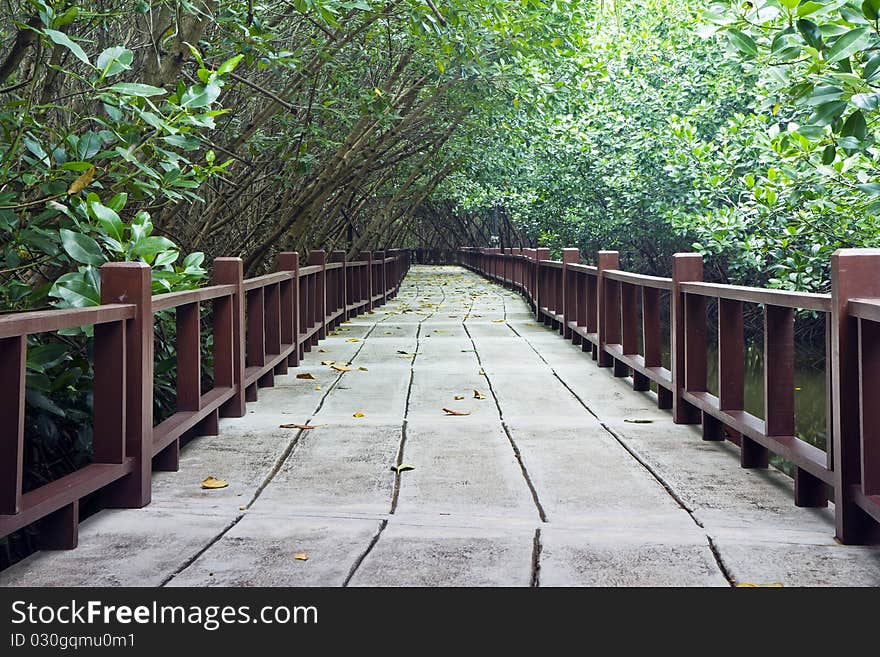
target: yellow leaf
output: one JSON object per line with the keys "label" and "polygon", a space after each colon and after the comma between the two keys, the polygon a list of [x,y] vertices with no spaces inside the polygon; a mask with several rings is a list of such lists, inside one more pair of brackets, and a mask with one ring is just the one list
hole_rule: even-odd
{"label": "yellow leaf", "polygon": [[353,417],[357,418],[361,418],[365,416],[364,415],[362,412],[358,411],[353,414]]}
{"label": "yellow leaf", "polygon": [[368,368],[364,367],[359,367],[358,370],[363,371],[368,371]]}
{"label": "yellow leaf", "polygon": [[93,180],[96,170],[94,166],[91,166],[73,182],[67,190],[67,194],[71,195],[79,192],[86,188]]}
{"label": "yellow leaf", "polygon": [[347,344],[348,343],[353,343],[361,341],[357,338],[350,338],[346,339]]}
{"label": "yellow leaf", "polygon": [[492,320],[493,323],[503,323],[507,320],[501,319],[495,319],[497,320]]}
{"label": "yellow leaf", "polygon": [[472,396],[476,399],[481,400],[487,399],[485,395],[479,391],[475,389],[476,390],[473,390],[474,395]]}
{"label": "yellow leaf", "polygon": [[467,416],[471,414],[470,412],[465,412],[447,408],[444,407],[442,410],[447,414],[453,416]]}
{"label": "yellow leaf", "polygon": [[310,380],[314,380],[316,378],[310,373],[300,373],[302,374],[297,374],[296,377],[298,379]]}
{"label": "yellow leaf", "polygon": [[310,430],[316,428],[313,426],[302,424],[298,424],[292,423],[290,424],[285,424],[279,425],[279,428],[294,428],[304,430]]}
{"label": "yellow leaf", "polygon": [[325,360],[320,362],[322,363],[320,364],[327,366],[334,364],[334,361],[330,360]]}
{"label": "yellow leaf", "polygon": [[743,582],[741,583],[737,583],[735,587],[742,588],[782,588],[783,584],[778,582],[774,583],[762,584],[758,584],[747,582]]}
{"label": "yellow leaf", "polygon": [[415,466],[408,464],[401,464],[390,467],[393,472],[394,470],[398,475],[402,472],[414,470]]}
{"label": "yellow leaf", "polygon": [[327,350],[325,349],[318,349],[319,353],[327,353]]}
{"label": "yellow leaf", "polygon": [[454,400],[463,400],[465,397],[462,395],[455,395],[454,398]]}
{"label": "yellow leaf", "polygon": [[307,561],[309,556],[305,553],[298,553],[294,555],[294,559],[300,561]]}
{"label": "yellow leaf", "polygon": [[340,323],[344,324],[351,324],[353,323],[349,320],[346,320]]}
{"label": "yellow leaf", "polygon": [[331,368],[337,371],[344,372],[352,371],[352,368],[345,367],[340,365],[335,364],[331,366]]}
{"label": "yellow leaf", "polygon": [[215,489],[224,488],[229,485],[227,481],[213,477],[214,476],[209,476],[201,482],[201,489]]}
{"label": "yellow leaf", "polygon": [[320,385],[317,386],[315,386],[315,390],[318,391],[322,390]]}
{"label": "yellow leaf", "polygon": [[239,510],[245,511],[243,510],[247,510],[247,506],[241,506],[240,505]]}

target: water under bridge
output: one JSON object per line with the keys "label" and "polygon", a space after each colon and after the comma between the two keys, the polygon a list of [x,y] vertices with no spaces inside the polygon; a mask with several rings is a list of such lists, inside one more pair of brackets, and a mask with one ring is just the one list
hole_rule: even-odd
{"label": "water under bridge", "polygon": [[[46,549],[27,558],[0,574],[2,585],[289,586],[328,585],[669,585],[726,586],[735,584],[880,585],[880,548],[840,540],[839,510],[825,501],[834,487],[832,459],[772,428],[787,422],[789,391],[769,392],[774,411],[762,423],[734,407],[743,374],[733,365],[743,346],[731,330],[722,337],[722,370],[740,378],[722,386],[725,405],[703,390],[685,387],[660,361],[659,303],[672,289],[673,280],[629,275],[601,254],[598,268],[577,264],[569,252],[558,264],[526,253],[463,252],[460,266],[412,266],[382,255],[383,274],[366,258],[331,282],[326,262],[302,267],[289,260],[291,274],[244,281],[220,267],[217,283],[199,296],[153,297],[152,308],[196,307],[178,314],[178,339],[198,344],[198,304],[220,299],[214,331],[228,343],[229,367],[215,375],[215,390],[201,395],[196,382],[178,381],[179,412],[156,426],[140,462],[131,452],[131,416],[112,411],[135,397],[120,378],[99,412],[108,413],[110,429],[96,429],[96,469],[48,490],[4,492],[4,533],[38,517],[48,522]],[[124,353],[138,317],[116,303],[94,317],[108,346],[107,358]],[[4,359],[22,358],[19,335],[56,327],[36,318],[14,320],[4,331]],[[693,321],[708,290],[693,282],[680,292],[691,310],[688,350],[705,349],[705,333]],[[96,491],[107,490],[107,503],[106,508],[79,523],[79,498]],[[768,311],[769,339],[782,338],[778,359],[784,359],[788,312]],[[821,300],[742,297],[733,303],[830,305],[824,295]],[[794,463],[794,479],[767,465],[768,452],[782,453]],[[725,305],[728,320],[741,336],[741,306]],[[351,291],[324,306],[314,301],[346,287]],[[127,428],[129,442],[114,449],[112,437]],[[207,477],[222,480],[220,488],[202,488]],[[868,510],[871,496],[863,494],[853,502]],[[183,356],[180,377],[195,365]],[[312,322],[318,307],[330,322]],[[122,336],[108,328],[130,322]],[[140,504],[146,486],[149,504]]]}

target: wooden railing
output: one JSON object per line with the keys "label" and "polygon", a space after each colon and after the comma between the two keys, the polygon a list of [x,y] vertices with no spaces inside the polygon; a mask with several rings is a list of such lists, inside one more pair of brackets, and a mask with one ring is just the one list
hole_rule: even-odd
{"label": "wooden railing", "polygon": [[[561,261],[550,260],[548,249],[492,249],[464,248],[459,251],[460,264],[521,292],[534,310],[537,318],[592,354],[600,367],[611,367],[616,377],[632,376],[634,390],[647,391],[654,383],[658,408],[671,409],[675,423],[701,425],[704,440],[729,440],[740,446],[741,464],[743,468],[767,468],[771,452],[793,463],[796,506],[826,507],[830,496],[835,502],[836,536],[844,543],[880,543],[880,406],[872,398],[880,388],[880,249],[843,249],[832,256],[832,290],[830,295],[704,283],[700,254],[675,254],[672,264],[672,277],[647,276],[620,270],[618,252],[599,251],[595,266],[581,264],[578,249],[563,249]],[[795,430],[795,364],[794,317],[798,309],[825,315],[828,328],[826,355],[828,425],[825,451],[799,438]],[[764,418],[745,411],[745,353],[743,304],[763,306],[763,357]],[[707,300],[716,299],[718,339],[717,395],[711,394],[707,382]],[[668,312],[669,338],[664,338],[661,317]],[[669,369],[663,366],[663,351],[669,352]]]}
{"label": "wooden railing", "polygon": [[[19,313],[0,318],[0,384],[5,392],[0,398],[0,538],[40,520],[40,548],[65,549],[76,547],[80,499],[99,492],[104,507],[138,508],[151,502],[151,470],[177,470],[181,439],[219,433],[219,417],[243,417],[247,401],[256,401],[259,388],[273,386],[275,377],[298,365],[301,357],[338,324],[394,297],[409,266],[409,250],[391,250],[360,253],[357,261],[347,262],[344,252],[311,251],[307,266],[300,266],[298,253],[280,253],[276,272],[244,280],[241,258],[218,258],[214,261],[212,285],[188,291],[151,295],[151,269],[144,263],[107,263],[101,269],[101,305],[95,307]],[[93,326],[93,453],[90,464],[56,480],[24,493],[22,485],[25,438],[27,336],[83,326]],[[176,407],[170,416],[153,425],[153,344],[156,313],[173,311],[176,317]],[[212,303],[213,368],[211,389],[202,391],[201,307],[202,303]]]}

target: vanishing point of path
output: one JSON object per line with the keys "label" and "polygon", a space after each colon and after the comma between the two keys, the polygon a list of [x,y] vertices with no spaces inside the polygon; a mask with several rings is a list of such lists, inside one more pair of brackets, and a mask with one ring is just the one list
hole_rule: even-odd
{"label": "vanishing point of path", "polygon": [[[154,474],[153,504],[141,510],[104,510],[82,523],[77,550],[39,553],[0,574],[3,585],[332,586],[486,585],[505,586],[596,585],[727,585],[738,583],[801,585],[880,585],[880,550],[836,545],[828,509],[797,509],[793,504],[791,481],[777,471],[742,470],[735,446],[702,442],[695,428],[673,425],[670,413],[657,410],[650,394],[633,392],[626,382],[595,366],[589,356],[537,323],[520,297],[460,268],[419,266],[411,270],[396,300],[347,324],[307,355],[302,365],[261,393],[244,418],[223,420],[220,436],[195,438],[182,452],[179,472]],[[229,481],[227,489],[201,490],[200,481],[210,475]],[[295,423],[312,429],[281,428]],[[414,466],[395,474],[398,464]]]}

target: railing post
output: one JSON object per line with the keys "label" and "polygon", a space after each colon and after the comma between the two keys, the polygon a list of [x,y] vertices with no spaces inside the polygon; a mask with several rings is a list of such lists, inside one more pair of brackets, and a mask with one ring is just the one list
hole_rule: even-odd
{"label": "railing post", "polygon": [[358,259],[367,263],[361,282],[361,297],[366,299],[367,303],[365,310],[370,311],[373,309],[372,298],[373,293],[372,288],[372,251],[361,251]]}
{"label": "railing post", "polygon": [[870,543],[880,541],[880,525],[855,503],[855,498],[861,487],[863,462],[860,403],[860,380],[858,332],[858,320],[850,316],[848,310],[849,301],[854,298],[880,297],[880,249],[840,249],[833,254],[831,260],[832,298],[831,322],[832,412],[832,459],[834,479],[836,537],[844,544]]}
{"label": "railing post", "polygon": [[617,287],[609,284],[604,278],[604,270],[619,270],[619,251],[599,251],[597,258],[597,331],[598,335],[597,362],[598,367],[611,367],[614,360],[605,350],[607,342],[619,342],[619,295],[611,294],[617,291]]}
{"label": "railing post", "polygon": [[681,291],[680,284],[684,282],[699,282],[703,280],[703,262],[701,254],[689,253],[678,253],[673,256],[671,303],[671,362],[673,385],[673,419],[676,424],[695,424],[701,421],[701,411],[684,400],[681,395],[685,389],[687,364],[686,351],[684,295]]}
{"label": "railing post", "polygon": [[317,339],[320,340],[326,338],[327,331],[326,314],[327,316],[326,295],[326,255],[324,250],[311,250],[309,257],[309,265],[320,265],[321,269],[316,278],[316,288],[315,292],[316,296],[314,308],[315,315],[314,320],[320,327],[317,334]]}
{"label": "railing post", "polygon": [[579,263],[580,257],[579,249],[575,248],[565,248],[562,252],[562,261],[563,265],[562,274],[562,297],[561,312],[563,319],[560,332],[565,339],[571,339],[572,335],[572,331],[567,322],[577,320],[577,290],[575,282],[576,277],[568,270],[568,265]]}
{"label": "railing post", "polygon": [[546,281],[544,275],[542,277],[540,261],[550,259],[550,248],[537,248],[535,251],[535,307],[536,319],[540,322],[542,321],[541,308],[546,299],[546,290],[545,292]]}
{"label": "railing post", "polygon": [[336,327],[340,322],[348,319],[348,312],[346,309],[346,272],[345,268],[346,258],[345,250],[335,250],[330,253],[329,262],[338,263],[342,263],[341,268],[332,270],[330,278],[331,283],[328,289],[328,299],[333,307],[328,309],[329,313],[334,313],[339,310],[341,304],[342,315],[333,320],[331,329]]}
{"label": "railing post", "polygon": [[0,384],[4,393],[0,398],[0,412],[4,434],[0,441],[0,514],[7,515],[17,514],[20,510],[23,470],[26,378],[26,359],[27,337],[23,335],[0,339]]}
{"label": "railing post", "polygon": [[220,285],[231,285],[235,287],[233,294],[229,297],[215,301],[214,312],[214,369],[215,385],[234,388],[235,392],[232,398],[220,407],[220,417],[243,417],[245,413],[244,382],[245,359],[244,342],[245,330],[243,272],[243,261],[239,258],[219,257],[214,260],[214,283]]}
{"label": "railing post", "polygon": [[[134,460],[133,472],[106,488],[102,496],[105,506],[113,508],[139,508],[149,504],[151,497],[151,482],[153,447],[153,340],[154,336],[150,266],[141,262],[115,262],[103,264],[100,271],[102,304],[122,303],[133,304],[136,308],[135,318],[126,321],[125,334],[125,401],[125,456]],[[102,390],[95,390],[96,395],[102,394]]]}
{"label": "railing post", "polygon": [[299,254],[295,252],[281,252],[278,256],[278,271],[291,271],[291,281],[281,284],[281,340],[283,344],[289,344],[293,347],[287,359],[287,365],[292,368],[299,365],[299,277]]}

